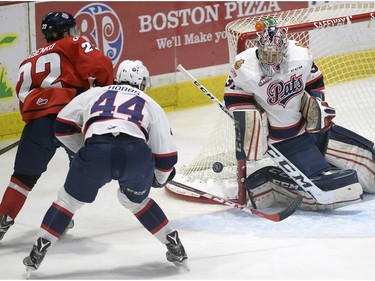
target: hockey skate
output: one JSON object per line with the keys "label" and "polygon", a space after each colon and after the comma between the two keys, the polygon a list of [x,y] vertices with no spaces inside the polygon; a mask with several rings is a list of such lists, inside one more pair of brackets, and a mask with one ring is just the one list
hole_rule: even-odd
{"label": "hockey skate", "polygon": [[169,262],[173,262],[175,265],[180,266],[186,264],[188,257],[182,244],[178,236],[178,232],[176,231],[172,231],[174,232],[169,233],[166,237],[169,243],[165,244],[168,250],[166,253],[166,257]]}
{"label": "hockey skate", "polygon": [[14,220],[9,217],[10,216],[4,215],[2,216],[0,216],[0,239],[1,241],[3,237],[10,227],[11,226],[14,224]]}
{"label": "hockey skate", "polygon": [[42,237],[38,238],[31,251],[29,255],[30,256],[25,257],[22,263],[26,266],[27,278],[28,279],[33,271],[37,270],[42,262],[47,252],[47,251],[51,245],[51,242],[48,240]]}

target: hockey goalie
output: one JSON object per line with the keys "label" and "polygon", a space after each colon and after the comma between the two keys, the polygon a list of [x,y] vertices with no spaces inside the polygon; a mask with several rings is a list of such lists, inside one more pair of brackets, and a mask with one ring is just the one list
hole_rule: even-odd
{"label": "hockey goalie", "polygon": [[262,21],[263,29],[259,31],[255,46],[238,54],[231,68],[226,82],[224,99],[226,107],[233,112],[235,119],[241,123],[243,144],[247,161],[259,160],[266,154],[268,142],[272,144],[281,154],[293,164],[319,188],[324,191],[334,191],[336,201],[330,204],[317,203],[312,196],[302,189],[277,166],[266,166],[248,176],[246,180],[246,188],[258,207],[268,207],[276,202],[285,203],[292,201],[298,194],[302,194],[304,199],[300,209],[315,210],[332,209],[361,201],[363,192],[375,194],[375,180],[374,143],[332,122],[336,114],[334,109],[325,100],[325,90],[323,76],[315,63],[309,50],[298,43],[287,38],[287,29],[277,27],[273,18]]}

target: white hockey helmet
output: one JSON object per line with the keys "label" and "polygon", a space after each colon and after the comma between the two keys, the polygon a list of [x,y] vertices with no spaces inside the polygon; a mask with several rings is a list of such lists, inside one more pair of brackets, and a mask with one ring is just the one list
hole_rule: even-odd
{"label": "white hockey helmet", "polygon": [[287,33],[287,29],[283,28],[276,27],[276,22],[272,19],[263,19],[264,29],[258,33],[257,44],[258,52],[258,56],[260,63],[261,68],[265,76],[271,76],[280,69],[280,66],[286,54],[288,45]]}
{"label": "white hockey helmet", "polygon": [[116,82],[119,84],[128,84],[136,87],[142,91],[144,91],[151,86],[150,78],[148,69],[143,65],[142,61],[138,60],[125,60],[120,63],[116,75]]}

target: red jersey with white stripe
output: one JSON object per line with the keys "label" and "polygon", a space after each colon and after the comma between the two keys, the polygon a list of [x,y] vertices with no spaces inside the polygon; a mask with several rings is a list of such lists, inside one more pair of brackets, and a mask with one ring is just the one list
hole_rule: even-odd
{"label": "red jersey with white stripe", "polygon": [[224,97],[227,108],[231,109],[243,106],[253,106],[266,112],[269,123],[269,137],[271,142],[279,142],[300,135],[305,132],[305,122],[300,111],[301,105],[301,100],[304,90],[309,91],[316,89],[324,92],[324,86],[323,77],[320,71],[313,62],[313,59],[307,48],[301,46],[295,41],[290,40],[286,56],[281,64],[280,71],[275,73],[272,77],[265,76],[260,68],[258,59],[256,55],[256,48],[250,48],[239,54],[235,57],[235,62],[230,71],[229,77],[226,84]]}
{"label": "red jersey with white stripe", "polygon": [[20,111],[25,122],[51,114],[56,114],[79,93],[89,89],[90,87],[90,79],[96,79],[99,84],[103,86],[112,84],[114,76],[112,62],[107,56],[93,45],[80,37],[73,37],[71,36],[60,39],[41,48],[34,52],[25,60],[21,64],[19,70],[16,88],[17,95],[20,101]]}

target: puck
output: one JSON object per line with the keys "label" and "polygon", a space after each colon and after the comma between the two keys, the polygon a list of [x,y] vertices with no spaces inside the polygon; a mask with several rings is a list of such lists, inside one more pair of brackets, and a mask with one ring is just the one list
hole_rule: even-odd
{"label": "puck", "polygon": [[223,169],[223,164],[219,162],[215,162],[212,167],[213,171],[217,173],[220,173]]}

